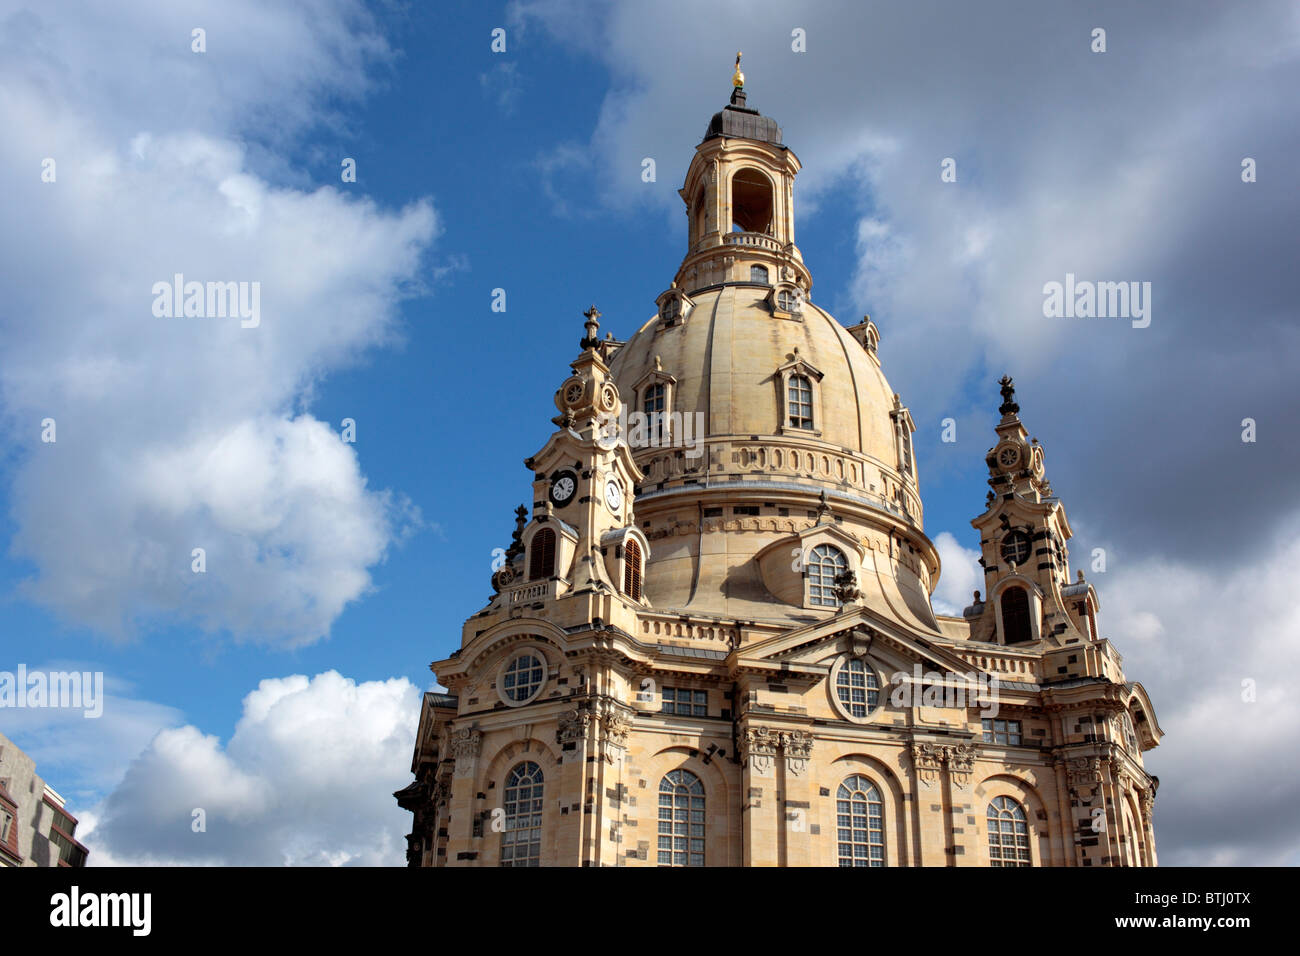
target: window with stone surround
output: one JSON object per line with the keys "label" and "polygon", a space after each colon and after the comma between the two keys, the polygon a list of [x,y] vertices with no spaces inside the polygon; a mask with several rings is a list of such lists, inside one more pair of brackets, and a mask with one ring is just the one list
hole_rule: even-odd
{"label": "window with stone surround", "polygon": [[647,437],[652,447],[656,447],[666,438],[664,425],[666,410],[666,397],[667,389],[664,383],[657,382],[647,386],[643,394],[642,403],[642,410],[646,418]]}
{"label": "window with stone surround", "polygon": [[1133,722],[1128,712],[1124,712],[1121,716],[1121,728],[1125,744],[1130,751],[1139,752],[1139,746]]}
{"label": "window with stone surround", "polygon": [[512,769],[508,775],[503,794],[504,826],[501,838],[500,865],[508,867],[540,867],[544,777],[539,764],[525,761]]}
{"label": "window with stone surround", "polygon": [[836,806],[838,861],[840,867],[885,866],[883,803],[879,790],[868,778],[860,774],[855,774],[845,779],[838,787]]}
{"label": "window with stone surround", "polygon": [[705,813],[705,794],[702,782],[691,772],[681,769],[668,773],[661,781],[659,792],[657,863],[662,866],[704,866],[706,822]]}
{"label": "window with stone surround", "polygon": [[824,544],[813,548],[806,564],[809,604],[830,607],[841,607],[841,602],[835,590],[835,579],[837,575],[847,571],[847,562],[842,552],[830,545]]}
{"label": "window with stone surround", "polygon": [[981,720],[983,742],[1016,746],[1021,745],[1022,733],[1021,722],[1017,720],[1010,720],[985,718]]}
{"label": "window with stone surround", "polygon": [[661,712],[669,714],[688,716],[707,716],[707,692],[703,690],[696,690],[665,687],[663,690]]}
{"label": "window with stone surround", "polygon": [[533,699],[540,691],[545,679],[546,668],[545,661],[534,653],[524,653],[513,658],[505,669],[501,679],[502,691],[508,702],[518,704],[525,703]]}
{"label": "window with stone surround", "polygon": [[812,385],[808,377],[803,375],[791,375],[788,381],[787,390],[788,414],[787,423],[790,427],[811,430],[814,424],[813,411],[813,394]]}
{"label": "window with stone surround", "polygon": [[1027,867],[1032,865],[1029,846],[1027,820],[1024,808],[1010,797],[1000,796],[989,803],[987,814],[990,865],[996,867]]}
{"label": "window with stone surround", "polygon": [[836,674],[835,683],[837,697],[845,712],[853,717],[864,718],[879,705],[879,681],[875,673],[862,659],[854,658],[844,662]]}

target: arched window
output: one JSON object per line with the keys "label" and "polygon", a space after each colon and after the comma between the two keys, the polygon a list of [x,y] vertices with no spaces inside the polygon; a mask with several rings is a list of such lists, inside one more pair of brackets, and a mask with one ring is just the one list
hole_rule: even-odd
{"label": "arched window", "polygon": [[847,562],[842,552],[830,545],[823,544],[814,548],[806,564],[809,589],[809,603],[820,606],[837,607],[841,606],[841,602],[835,591],[835,576],[847,570]]}
{"label": "arched window", "polygon": [[767,267],[760,265],[751,265],[750,276],[750,281],[756,283],[769,284],[769,273]]}
{"label": "arched window", "polygon": [[1121,726],[1127,748],[1134,753],[1140,752],[1137,738],[1132,720],[1128,712],[1124,712],[1121,716]]}
{"label": "arched window", "polygon": [[1027,642],[1032,639],[1028,594],[1023,587],[1011,586],[1005,589],[1001,598],[1001,604],[1004,633],[1004,644],[1010,644]]}
{"label": "arched window", "polygon": [[856,774],[847,778],[840,784],[837,794],[837,838],[839,867],[885,866],[884,850],[883,803],[879,791],[871,781],[863,775]]}
{"label": "arched window", "polygon": [[731,206],[733,222],[733,231],[767,233],[771,231],[773,212],[773,188],[771,180],[758,170],[747,168],[739,171],[732,178]]}
{"label": "arched window", "polygon": [[659,792],[658,837],[658,863],[665,866],[704,866],[705,848],[705,797],[702,782],[691,772],[679,769],[668,773],[661,781]]}
{"label": "arched window", "polygon": [[853,717],[864,717],[878,706],[879,700],[879,681],[874,671],[862,659],[850,659],[843,664],[836,677],[836,693],[845,710]]}
{"label": "arched window", "polygon": [[624,592],[635,600],[640,600],[642,585],[642,556],[640,547],[636,540],[628,538],[624,546]]}
{"label": "arched window", "polygon": [[800,313],[802,310],[801,306],[802,302],[801,296],[797,293],[786,290],[781,290],[777,295],[777,308],[785,312],[794,313]]}
{"label": "arched window", "polygon": [[545,679],[545,666],[543,660],[532,653],[523,653],[513,659],[502,675],[502,688],[505,695],[511,702],[522,703],[528,701],[538,693]]}
{"label": "arched window", "polygon": [[794,375],[789,378],[787,387],[788,409],[788,423],[790,427],[807,429],[813,429],[812,386],[810,381],[805,375]]}
{"label": "arched window", "polygon": [[536,533],[530,542],[530,557],[529,580],[541,580],[551,577],[555,570],[555,552],[556,536],[554,531],[548,528],[544,528]]}
{"label": "arched window", "polygon": [[675,324],[676,320],[681,315],[681,301],[675,295],[664,300],[660,309],[660,317],[666,324],[671,325]]}
{"label": "arched window", "polygon": [[666,408],[666,386],[662,383],[655,383],[647,387],[643,395],[642,409],[646,417],[646,424],[648,436],[652,447],[657,447],[664,438],[664,424]]}
{"label": "arched window", "polygon": [[540,866],[543,795],[543,773],[537,763],[524,762],[512,769],[507,778],[503,794],[504,826],[501,837],[500,866],[529,866]]}
{"label": "arched window", "polygon": [[1026,816],[1023,807],[1009,796],[996,797],[989,805],[987,813],[990,865],[996,867],[1031,866],[1031,861]]}

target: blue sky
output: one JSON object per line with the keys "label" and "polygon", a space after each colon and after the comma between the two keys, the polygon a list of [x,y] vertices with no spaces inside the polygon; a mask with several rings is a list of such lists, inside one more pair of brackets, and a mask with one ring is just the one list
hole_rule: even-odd
{"label": "blue sky", "polygon": [[[0,219],[9,260],[0,370],[7,453],[0,459],[0,669],[64,665],[104,671],[120,707],[100,721],[50,723],[29,714],[2,727],[91,821],[117,821],[110,859],[186,859],[127,819],[111,795],[175,770],[149,742],[160,729],[208,734],[212,767],[237,769],[253,794],[277,781],[255,757],[280,737],[246,700],[262,681],[335,671],[353,685],[311,685],[324,727],[348,735],[330,694],[382,694],[394,723],[351,741],[396,765],[351,785],[374,794],[378,849],[332,847],[318,834],[289,834],[293,862],[399,861],[403,819],[386,793],[404,782],[414,702],[489,591],[491,549],[505,546],[531,477],[521,464],[550,434],[551,397],[576,353],[584,308],[597,303],[605,330],[625,339],[649,316],[684,252],[685,220],[676,191],[710,115],[726,102],[733,52],[744,48],[750,104],[776,118],[805,167],[796,190],[797,240],[815,279],[813,298],[850,326],[869,311],[881,327],[884,370],[913,412],[927,533],[950,533],[938,599],[958,608],[968,593],[1000,374],[1015,376],[1026,426],[1047,446],[1048,473],[1074,524],[1073,565],[1106,546],[1102,620],[1177,739],[1148,758],[1172,804],[1160,850],[1181,862],[1294,861],[1300,834],[1291,785],[1281,780],[1251,815],[1268,823],[1210,839],[1190,790],[1203,757],[1253,735],[1237,769],[1254,773],[1275,743],[1261,726],[1295,726],[1295,707],[1266,687],[1254,712],[1234,707],[1237,685],[1293,664],[1298,635],[1275,569],[1294,568],[1297,501],[1287,481],[1297,405],[1286,361],[1297,339],[1284,250],[1295,251],[1295,195],[1283,168],[1296,148],[1295,89],[1297,20],[1283,4],[1236,22],[1198,4],[1189,14],[992,5],[977,15],[889,7],[724,5],[694,26],[690,4],[370,5],[339,0],[307,15],[292,4],[142,4],[117,22],[12,1],[0,4],[0,115],[15,132],[0,154],[17,194]],[[197,326],[145,332],[133,289],[174,268],[264,282],[266,335]],[[1157,318],[1145,336],[1122,324],[1048,324],[1038,311],[1042,284],[1065,275],[1155,280]],[[207,487],[213,448],[228,448],[229,485],[250,474],[248,512],[275,518],[257,527],[229,518],[227,490]],[[213,559],[201,593],[187,580],[189,543],[206,534],[216,555],[261,554],[234,577]],[[1251,601],[1247,619],[1207,617],[1196,601],[1218,587]],[[355,418],[358,442],[340,455],[311,444],[319,422],[336,430]],[[58,418],[60,464],[36,438],[43,414]],[[1110,26],[1111,51],[1091,54],[1086,35],[1095,19]],[[236,840],[211,858],[271,863]],[[1243,446],[1237,422],[1247,414],[1261,421],[1261,442]],[[1249,154],[1268,175],[1244,187],[1236,167]],[[1187,677],[1209,660],[1210,689],[1188,694]],[[939,160],[958,158],[959,184],[940,185]],[[58,158],[59,182],[39,183],[40,158]],[[809,53],[789,50],[793,26],[807,27]],[[207,52],[190,51],[190,28],[206,24]],[[957,443],[940,442],[940,420],[958,419]],[[357,183],[339,181],[342,158],[357,160]],[[274,684],[265,695],[288,701],[303,688]],[[490,51],[494,27],[507,28],[507,52]],[[1231,652],[1220,639],[1228,625],[1246,633]],[[657,181],[640,182],[644,156],[656,159]],[[492,289],[506,289],[507,312],[491,311]],[[256,450],[277,450],[268,478]],[[341,580],[334,592],[299,581]]]}

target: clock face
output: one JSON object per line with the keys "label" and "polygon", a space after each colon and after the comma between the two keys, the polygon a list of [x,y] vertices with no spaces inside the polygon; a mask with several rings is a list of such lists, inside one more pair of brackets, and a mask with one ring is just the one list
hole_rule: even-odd
{"label": "clock face", "polygon": [[1009,563],[1013,562],[1018,566],[1023,566],[1030,556],[1031,548],[1031,542],[1028,535],[1020,531],[1013,531],[1004,538],[1001,548],[1001,553],[1003,560]]}
{"label": "clock face", "polygon": [[613,512],[617,513],[621,507],[623,495],[621,487],[615,480],[611,479],[607,483],[605,487],[605,501],[609,509]]}
{"label": "clock face", "polygon": [[558,473],[553,479],[550,489],[550,497],[552,502],[557,505],[563,505],[571,501],[576,490],[576,477],[571,471]]}
{"label": "clock face", "polygon": [[1005,468],[1012,468],[1016,466],[1020,459],[1020,450],[1013,446],[1007,446],[1002,449],[998,455],[999,464]]}

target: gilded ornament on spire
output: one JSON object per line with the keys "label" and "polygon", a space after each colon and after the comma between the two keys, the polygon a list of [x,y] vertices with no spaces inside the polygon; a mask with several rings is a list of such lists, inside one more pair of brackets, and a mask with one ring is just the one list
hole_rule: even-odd
{"label": "gilded ornament on spire", "polygon": [[735,67],[732,79],[733,86],[738,88],[743,87],[745,82],[744,75],[740,69],[740,64],[742,53],[738,51],[736,56]]}

